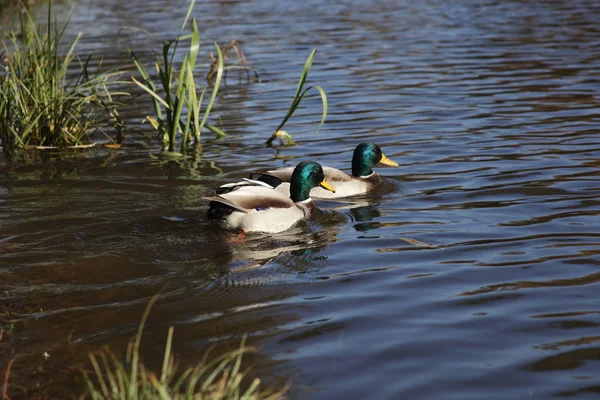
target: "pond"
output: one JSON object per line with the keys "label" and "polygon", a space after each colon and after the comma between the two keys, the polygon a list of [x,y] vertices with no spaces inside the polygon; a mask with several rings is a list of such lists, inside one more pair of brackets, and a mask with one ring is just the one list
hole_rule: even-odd
{"label": "pond", "polygon": [[[244,336],[260,350],[251,358],[256,374],[268,382],[289,383],[291,399],[439,398],[450,399],[548,398],[554,396],[596,397],[600,391],[600,305],[598,298],[600,272],[600,9],[594,0],[448,2],[443,0],[319,1],[228,0],[200,2],[195,7],[206,63],[213,41],[241,40],[249,64],[258,70],[259,82],[231,79],[220,95],[214,115],[229,135],[221,141],[204,132],[202,149],[184,162],[165,162],[149,157],[160,150],[155,139],[148,148],[139,132],[153,136],[152,127],[141,122],[153,109],[142,96],[124,114],[131,130],[121,150],[101,150],[37,165],[16,165],[0,160],[0,285],[3,309],[17,310],[17,321],[0,343],[2,366],[14,356],[9,389],[28,396],[69,397],[80,392],[77,366],[85,364],[88,352],[108,343],[117,352],[125,349],[150,298],[159,292],[141,347],[148,364],[161,360],[168,326],[175,326],[174,353],[183,364],[198,362],[210,346],[215,353],[237,347]],[[376,169],[385,181],[373,194],[350,199],[319,202],[320,211],[314,220],[278,235],[249,235],[242,240],[206,220],[207,203],[201,199],[223,183],[238,180],[254,170],[289,166],[305,159],[348,170],[353,149],[363,141],[374,141],[401,167]],[[149,62],[162,40],[176,37],[188,5],[163,1],[77,0],[69,33],[85,32],[78,50],[103,56],[107,66],[131,65],[126,49],[134,48]],[[319,49],[307,83],[324,87],[330,101],[327,122],[317,134],[321,105],[318,94],[310,95],[286,127],[297,143],[296,147],[272,148],[263,144],[287,112],[305,59],[313,48]],[[72,4],[57,4],[54,8],[65,13]]]}

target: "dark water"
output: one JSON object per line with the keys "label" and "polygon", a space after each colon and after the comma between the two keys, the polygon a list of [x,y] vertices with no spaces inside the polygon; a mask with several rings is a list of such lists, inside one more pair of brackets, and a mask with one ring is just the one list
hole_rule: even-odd
{"label": "dark water", "polygon": [[[594,398],[600,391],[600,304],[597,293],[600,279],[600,4],[593,0],[500,1],[456,2],[440,1],[237,1],[199,2],[195,14],[201,28],[205,60],[212,41],[241,40],[250,64],[257,68],[262,82],[248,84],[232,79],[219,100],[217,113],[230,136],[218,142],[207,132],[201,153],[181,164],[159,162],[148,156],[159,149],[136,144],[141,136],[131,132],[123,150],[97,152],[38,166],[13,166],[3,163],[0,179],[0,277],[3,309],[16,312],[14,328],[0,342],[3,366],[14,348],[13,393],[47,393],[51,398],[77,393],[76,366],[85,361],[87,351],[108,344],[120,352],[134,333],[148,298],[160,291],[162,296],[153,310],[143,344],[147,361],[159,361],[168,326],[175,325],[175,355],[185,363],[198,361],[209,346],[216,345],[217,351],[234,348],[245,334],[260,350],[254,358],[258,375],[271,382],[290,382],[292,399],[378,398],[494,399],[567,397]],[[378,169],[387,180],[374,194],[350,201],[323,202],[316,220],[274,237],[253,235],[242,241],[207,223],[200,197],[254,169],[278,167],[309,159],[347,170],[353,147],[365,140],[375,141],[402,167]],[[97,52],[109,66],[127,64],[126,48],[133,47],[151,61],[150,51],[177,33],[188,5],[165,2],[83,1],[76,3],[72,28],[85,31],[80,50]],[[276,150],[263,144],[286,112],[305,58],[314,47],[320,49],[308,80],[328,91],[330,112],[325,127],[316,135],[321,102],[315,94],[287,127],[299,146]],[[153,110],[141,100],[125,114],[133,130],[154,133],[139,121]]]}

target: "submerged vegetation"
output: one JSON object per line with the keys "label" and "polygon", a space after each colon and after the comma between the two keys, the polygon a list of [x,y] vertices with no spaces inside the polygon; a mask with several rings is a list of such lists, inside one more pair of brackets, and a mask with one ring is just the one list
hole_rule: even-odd
{"label": "submerged vegetation", "polygon": [[[51,3],[48,7],[48,20],[45,28],[36,28],[31,16],[28,12],[21,13],[21,34],[17,35],[14,31],[9,34],[8,39],[2,39],[0,81],[0,138],[5,152],[9,154],[15,150],[31,147],[51,147],[64,148],[70,146],[81,146],[90,143],[90,137],[95,131],[101,130],[107,115],[121,134],[123,126],[120,120],[113,97],[122,93],[110,92],[109,86],[116,83],[114,79],[119,73],[102,73],[90,71],[91,56],[83,61],[76,56],[75,49],[81,34],[71,43],[66,54],[60,54],[59,50],[68,22],[61,25],[51,20]],[[73,74],[73,65],[79,63],[78,73]]]}
{"label": "submerged vegetation", "polygon": [[143,315],[134,341],[130,343],[125,364],[120,361],[116,355],[109,350],[105,350],[97,355],[91,354],[90,359],[93,366],[93,374],[83,373],[87,387],[82,399],[103,400],[135,400],[139,399],[184,400],[199,400],[203,399],[222,400],[228,399],[261,400],[275,400],[284,398],[287,387],[277,390],[273,388],[261,389],[261,381],[257,377],[248,384],[244,384],[244,379],[249,372],[248,368],[242,368],[242,359],[243,355],[254,350],[242,341],[239,349],[225,354],[210,361],[204,360],[179,374],[172,353],[172,341],[174,328],[171,326],[168,333],[160,376],[148,370],[140,360],[140,344],[145,323],[151,308],[157,297],[150,302]]}

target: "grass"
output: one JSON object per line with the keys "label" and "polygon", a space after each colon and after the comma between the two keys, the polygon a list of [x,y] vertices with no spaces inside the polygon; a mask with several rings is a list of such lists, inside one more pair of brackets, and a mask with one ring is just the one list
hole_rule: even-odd
{"label": "grass", "polygon": [[[267,141],[266,144],[270,146],[275,139],[279,138],[283,145],[286,141],[288,145],[294,146],[295,144],[292,140],[291,135],[282,129],[286,123],[292,116],[309,90],[313,88],[312,86],[303,90],[304,85],[316,54],[317,49],[313,49],[306,61],[298,83],[297,89],[290,107],[285,117],[275,131]],[[324,123],[327,115],[328,104],[325,91],[319,86],[313,87],[320,93],[323,107],[321,122],[317,130],[317,134]]]}
{"label": "grass", "polygon": [[[45,28],[36,28],[31,15],[26,11],[21,13],[21,34],[11,32],[6,39],[2,39],[0,51],[0,138],[5,152],[9,155],[18,149],[29,148],[62,148],[89,145],[93,133],[102,129],[107,116],[122,134],[123,128],[112,97],[123,93],[111,92],[109,86],[118,82],[114,80],[118,72],[104,73],[90,71],[91,56],[82,62],[74,52],[82,33],[70,44],[65,55],[59,52],[69,20],[61,25],[52,21],[51,2],[48,7],[48,20]],[[79,65],[74,67],[76,59]],[[74,74],[73,69],[80,72]]]}
{"label": "grass", "polygon": [[284,398],[287,388],[276,390],[272,388],[261,389],[261,381],[257,378],[244,387],[243,382],[250,369],[242,369],[242,356],[253,349],[246,347],[243,340],[239,349],[225,354],[209,362],[205,360],[179,374],[172,353],[173,327],[170,327],[166,342],[162,367],[159,375],[147,369],[140,360],[140,345],[143,331],[150,309],[157,298],[155,296],[148,305],[143,315],[136,335],[128,349],[126,362],[122,363],[115,354],[108,349],[96,355],[89,355],[93,368],[93,374],[83,373],[87,387],[80,399],[105,400],[136,400],[140,399],[155,400],[197,400],[204,399],[219,400],[223,399],[256,400],[276,400]]}
{"label": "grass", "polygon": [[[191,34],[163,43],[162,56],[158,56],[155,63],[160,89],[153,81],[148,71],[132,51],[131,55],[143,79],[142,83],[134,78],[134,82],[152,96],[155,112],[155,116],[147,118],[158,132],[163,144],[163,151],[171,155],[175,154],[175,147],[177,136],[181,136],[181,153],[184,153],[191,142],[199,144],[202,130],[205,127],[219,136],[226,136],[225,132],[208,123],[207,121],[223,78],[224,71],[223,54],[218,44],[214,43],[217,53],[216,67],[210,70],[215,79],[209,79],[212,90],[207,105],[201,113],[206,87],[202,88],[202,92],[198,99],[197,93],[196,80],[194,76],[200,41],[200,36],[196,21],[192,17],[191,28]],[[178,71],[175,65],[175,55],[180,41],[190,39],[189,48]],[[192,0],[181,29],[182,33],[187,24],[196,1]]]}

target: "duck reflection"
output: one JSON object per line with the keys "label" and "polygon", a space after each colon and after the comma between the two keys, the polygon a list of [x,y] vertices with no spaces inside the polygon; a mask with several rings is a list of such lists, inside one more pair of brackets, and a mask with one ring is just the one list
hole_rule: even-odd
{"label": "duck reflection", "polygon": [[[326,226],[319,224],[319,220],[325,218],[329,222],[329,216],[334,214],[321,211],[314,221],[305,224],[301,224],[276,236],[263,234],[249,235],[244,241],[233,239],[229,241],[233,267],[231,273],[239,273],[262,268],[274,262],[288,272],[302,273],[323,267],[326,257],[321,254],[329,244],[336,242],[340,230],[339,224]],[[316,224],[320,229],[313,229]]]}
{"label": "duck reflection", "polygon": [[352,227],[357,231],[362,232],[366,232],[376,228],[381,224],[374,220],[379,217],[381,217],[381,213],[379,207],[374,204],[369,204],[367,205],[363,205],[356,207],[354,207],[349,210],[351,215],[357,223]]}
{"label": "duck reflection", "polygon": [[382,215],[380,205],[392,201],[396,199],[395,193],[400,193],[402,188],[402,183],[393,180],[382,178],[381,185],[375,190],[366,195],[355,196],[342,199],[330,199],[327,201],[319,202],[319,208],[333,212],[343,212],[354,222],[353,227],[357,232],[366,232],[386,225],[378,220]]}

